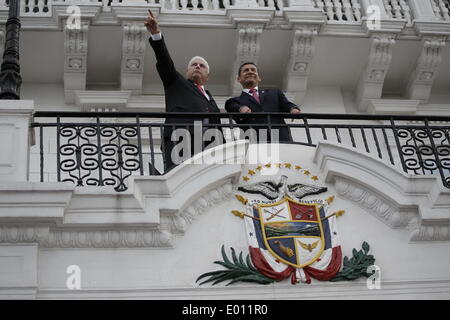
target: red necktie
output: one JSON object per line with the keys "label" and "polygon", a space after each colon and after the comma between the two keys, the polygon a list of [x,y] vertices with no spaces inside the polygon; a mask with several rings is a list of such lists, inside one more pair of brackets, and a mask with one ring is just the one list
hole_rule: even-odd
{"label": "red necktie", "polygon": [[204,90],[201,85],[197,84],[196,85],[197,87],[202,94],[206,97],[205,91]]}
{"label": "red necktie", "polygon": [[252,88],[252,89],[249,90],[249,93],[251,93],[254,99],[259,103],[260,103],[260,101],[259,97],[257,93],[257,90]]}

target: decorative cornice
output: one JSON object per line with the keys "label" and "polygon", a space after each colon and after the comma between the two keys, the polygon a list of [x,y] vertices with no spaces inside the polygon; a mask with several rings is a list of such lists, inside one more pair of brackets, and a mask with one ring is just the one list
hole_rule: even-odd
{"label": "decorative cornice", "polygon": [[153,3],[151,4],[143,1],[140,3],[137,1],[131,1],[133,2],[121,3],[111,3],[111,11],[112,15],[118,19],[119,23],[124,20],[144,21],[148,14],[147,10],[151,9],[152,13],[157,17],[159,16],[161,9],[161,5]]}
{"label": "decorative cornice", "polygon": [[40,226],[39,224],[29,225],[15,225],[3,224],[0,228],[0,243],[38,243],[42,241],[48,237],[49,231],[49,226]]}
{"label": "decorative cornice", "polygon": [[367,18],[368,17],[364,17],[363,19],[362,17],[362,26],[369,36],[375,35],[380,33],[382,34],[389,33],[396,34],[400,34],[404,29],[407,23],[407,19],[382,19],[378,22],[380,22],[380,28],[378,29],[374,29]]}
{"label": "decorative cornice", "polygon": [[45,248],[122,248],[151,247],[172,247],[173,235],[166,231],[154,230],[141,230],[136,230],[72,230],[54,230],[49,233],[48,237],[40,242],[40,245]]}
{"label": "decorative cornice", "polygon": [[335,184],[336,190],[340,196],[356,203],[363,207],[376,217],[392,228],[403,228],[407,226],[411,218],[414,213],[404,213],[400,211],[401,210],[388,200],[379,196],[376,192],[372,192],[362,185],[348,179],[340,177],[335,177]]}
{"label": "decorative cornice", "polygon": [[283,15],[287,21],[290,27],[294,28],[296,24],[300,24],[304,25],[308,24],[315,25],[321,25],[325,24],[327,20],[325,13],[321,10],[317,8],[311,7],[306,8],[300,7],[286,7],[283,11]]}
{"label": "decorative cornice", "polygon": [[450,235],[448,231],[450,224],[450,190],[443,187],[439,178],[431,176],[425,176],[407,175],[398,168],[384,163],[372,156],[351,148],[329,142],[319,142],[313,161],[318,164],[323,171],[327,182],[335,184],[337,190],[341,196],[357,203],[388,225],[393,228],[409,228],[411,241],[450,240]]}
{"label": "decorative cornice", "polygon": [[415,114],[420,103],[420,100],[393,99],[370,99],[368,102],[367,112],[373,114],[403,114],[408,115]]}
{"label": "decorative cornice", "polygon": [[439,36],[437,35],[445,36],[449,36],[450,34],[450,21],[432,21],[414,20],[413,25],[414,28],[418,34],[422,35]]}
{"label": "decorative cornice", "polygon": [[212,207],[230,199],[233,195],[233,189],[231,180],[228,180],[222,185],[208,192],[204,195],[195,200],[185,209],[178,215],[174,216],[167,216],[165,222],[162,222],[162,224],[167,224],[171,231],[176,234],[184,234],[190,224],[200,215]]}
{"label": "decorative cornice", "polygon": [[445,224],[431,225],[421,224],[417,218],[412,220],[408,226],[408,229],[410,233],[410,241],[446,241],[450,240],[450,224]]}
{"label": "decorative cornice", "polygon": [[[122,110],[126,107],[128,102],[131,95],[131,90],[115,91],[90,91],[78,90],[74,92],[75,96],[75,101],[76,105],[80,106],[82,111],[90,111],[94,110],[109,111],[113,111]],[[105,110],[106,107],[109,110]]]}
{"label": "decorative cornice", "polygon": [[36,243],[45,248],[98,248],[141,247],[172,247],[175,236],[183,234],[197,216],[228,199],[232,196],[232,184],[237,181],[246,155],[247,141],[239,141],[210,149],[194,157],[194,163],[204,157],[217,156],[221,151],[224,157],[220,159],[225,165],[218,163],[204,165],[183,163],[164,176],[145,176],[135,177],[128,192],[119,194],[103,187],[86,187],[77,189],[70,183],[4,183],[0,185],[0,243]]}
{"label": "decorative cornice", "polygon": [[[266,25],[273,19],[275,12],[275,8],[271,8],[259,7],[259,5],[253,6],[243,6],[235,5],[233,6],[229,6],[226,10],[226,14],[229,18],[233,25],[236,26],[241,23],[257,23],[261,24]],[[251,8],[251,10],[248,9]]]}

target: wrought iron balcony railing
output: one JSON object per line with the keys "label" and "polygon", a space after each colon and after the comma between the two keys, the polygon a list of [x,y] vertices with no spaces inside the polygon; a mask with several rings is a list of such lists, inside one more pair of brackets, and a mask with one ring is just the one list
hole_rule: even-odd
{"label": "wrought iron balcony railing", "polygon": [[[165,140],[161,139],[164,128],[174,128],[193,129],[193,123],[164,124],[164,120],[169,117],[169,113],[90,113],[68,112],[35,112],[32,125],[35,129],[36,144],[33,148],[30,171],[38,181],[72,181],[78,186],[113,186],[117,192],[127,190],[127,180],[132,175],[153,175],[163,171],[164,161],[161,150],[165,148]],[[435,175],[440,177],[444,186],[450,189],[450,117],[415,116],[343,115],[315,114],[301,114],[297,115],[268,113],[238,114],[220,113],[207,115],[221,118],[221,124],[204,124],[203,128],[215,128],[224,134],[227,140],[236,138],[231,132],[250,129],[251,125],[236,124],[232,119],[236,116],[264,120],[265,124],[258,124],[258,128],[277,129],[289,127],[292,138],[291,143],[314,147],[319,140],[334,141],[373,155],[381,160],[397,166],[406,173],[418,175]],[[204,118],[206,114],[184,113],[170,113],[170,119]],[[285,118],[286,124],[276,124],[278,118]]]}

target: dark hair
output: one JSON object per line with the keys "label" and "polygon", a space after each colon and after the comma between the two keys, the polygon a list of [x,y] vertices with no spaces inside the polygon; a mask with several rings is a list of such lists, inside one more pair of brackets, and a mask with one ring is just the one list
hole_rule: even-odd
{"label": "dark hair", "polygon": [[255,63],[251,62],[245,62],[241,64],[238,70],[238,76],[240,76],[240,74],[244,65],[250,64],[255,66],[256,67],[257,67]]}

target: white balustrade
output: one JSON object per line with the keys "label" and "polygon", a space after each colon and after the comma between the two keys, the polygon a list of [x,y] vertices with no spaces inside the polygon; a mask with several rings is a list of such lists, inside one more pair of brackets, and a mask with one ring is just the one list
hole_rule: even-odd
{"label": "white balustrade", "polygon": [[[20,11],[22,16],[49,16],[53,13],[51,7],[53,3],[68,3],[72,4],[95,3],[102,5],[103,11],[108,12],[113,4],[133,5],[137,3],[160,4],[162,12],[166,11],[177,12],[207,12],[209,11],[225,13],[228,7],[233,6],[250,9],[259,7],[270,8],[276,8],[278,16],[282,16],[283,9],[290,6],[291,0],[20,0],[21,6]],[[311,0],[316,8],[324,12],[329,22],[346,23],[359,23],[364,15],[362,11],[362,0]],[[413,13],[411,9],[410,0],[380,0],[384,5],[388,16],[393,19],[406,19],[408,27],[412,25]],[[445,21],[450,21],[450,0],[422,0],[430,2],[435,16],[440,20]],[[0,0],[0,7],[5,7],[9,5],[9,0]]]}
{"label": "white balustrade", "polygon": [[52,13],[51,12],[51,5],[52,1],[48,0],[20,0],[20,12],[22,16],[32,15],[35,16],[44,15],[42,16],[47,16]]}
{"label": "white balustrade", "polygon": [[179,0],[181,1],[175,0],[160,0],[162,10],[191,12],[194,11],[209,11],[224,10],[225,6],[229,5],[229,0],[225,1],[215,0]]}
{"label": "white balustrade", "polygon": [[441,20],[448,21],[450,20],[450,0],[431,0],[433,10],[437,18]]}
{"label": "white balustrade", "polygon": [[278,10],[280,10],[284,5],[282,0],[257,0],[257,3],[259,7],[275,8]]}
{"label": "white balustrade", "polygon": [[352,22],[357,22],[361,21],[361,7],[360,0],[314,0],[315,7],[323,11],[327,16],[327,21]]}
{"label": "white balustrade", "polygon": [[405,19],[407,22],[407,26],[411,26],[412,25],[412,21],[411,10],[408,0],[383,0],[384,5],[387,13],[390,18],[395,19]]}

